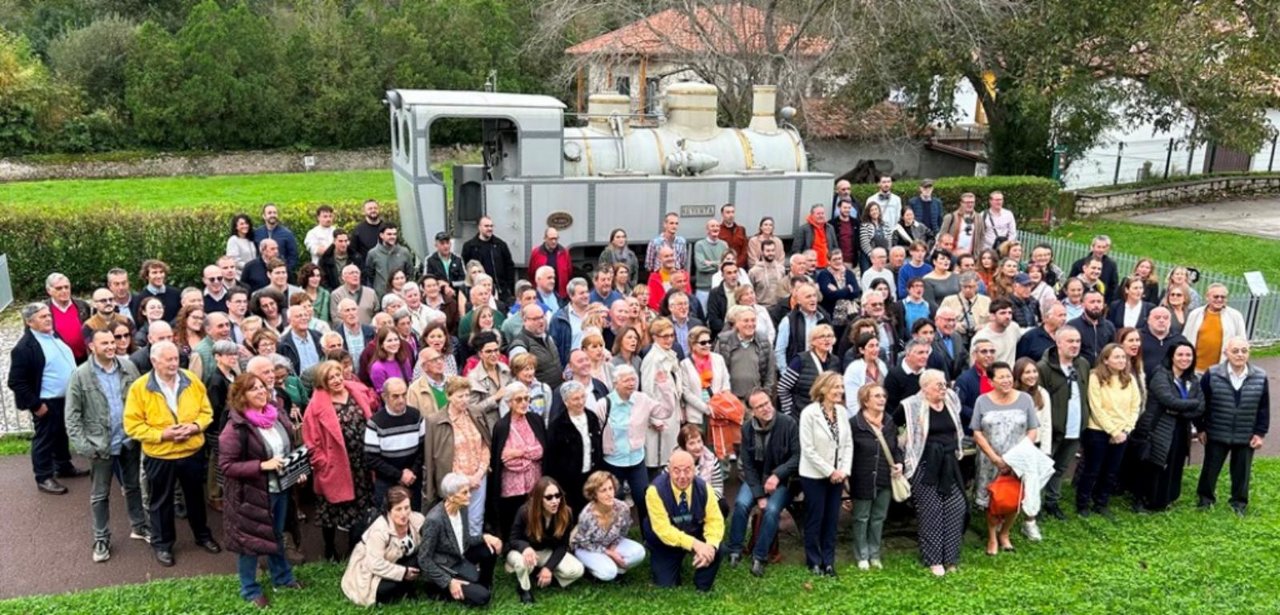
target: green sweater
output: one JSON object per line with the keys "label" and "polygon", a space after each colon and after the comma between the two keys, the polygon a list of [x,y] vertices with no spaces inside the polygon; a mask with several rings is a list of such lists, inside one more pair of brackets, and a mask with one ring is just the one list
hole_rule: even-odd
{"label": "green sweater", "polygon": [[696,242],[694,246],[692,267],[695,274],[695,286],[697,290],[711,290],[713,276],[719,271],[720,264],[724,256],[728,252],[729,248],[726,242],[718,240],[713,243],[709,240],[704,238]]}

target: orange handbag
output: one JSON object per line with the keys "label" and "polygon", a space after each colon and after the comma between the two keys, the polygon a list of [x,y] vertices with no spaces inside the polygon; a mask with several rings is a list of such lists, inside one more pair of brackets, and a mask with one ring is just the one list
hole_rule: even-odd
{"label": "orange handbag", "polygon": [[998,476],[988,484],[989,499],[988,514],[994,516],[1004,516],[1016,513],[1021,503],[1022,497],[1022,482],[1012,474],[1004,474]]}

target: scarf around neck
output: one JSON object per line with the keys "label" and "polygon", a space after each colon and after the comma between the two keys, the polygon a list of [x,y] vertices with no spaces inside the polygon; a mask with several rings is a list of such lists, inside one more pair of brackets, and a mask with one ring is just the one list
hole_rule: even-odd
{"label": "scarf around neck", "polygon": [[257,409],[247,408],[242,414],[248,422],[255,427],[261,429],[267,429],[273,426],[277,419],[278,413],[276,407],[268,403],[263,409]]}
{"label": "scarf around neck", "polygon": [[814,238],[813,248],[817,255],[817,266],[825,269],[828,265],[828,239],[826,235],[827,224],[823,223],[818,223],[813,214],[809,214],[808,221],[813,228]]}

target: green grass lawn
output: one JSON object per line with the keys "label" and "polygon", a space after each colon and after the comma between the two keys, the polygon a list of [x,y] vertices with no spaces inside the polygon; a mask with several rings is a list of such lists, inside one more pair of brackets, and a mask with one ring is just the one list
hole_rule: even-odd
{"label": "green grass lawn", "polygon": [[[1280,524],[1280,459],[1256,461],[1250,517],[1239,519],[1223,504],[1206,513],[1193,509],[1196,469],[1189,469],[1181,501],[1171,513],[1149,516],[1119,512],[1115,523],[1096,517],[1043,524],[1046,541],[1035,545],[1015,536],[1018,553],[984,556],[981,541],[973,532],[968,533],[959,573],[935,580],[918,562],[913,539],[891,538],[884,571],[860,573],[849,564],[850,537],[841,534],[839,578],[814,579],[798,563],[770,567],[764,580],[753,578],[745,567],[723,569],[711,596],[697,595],[691,587],[662,591],[650,585],[644,565],[612,585],[585,580],[569,588],[537,592],[538,604],[529,610],[517,602],[512,577],[499,573],[491,612],[598,613],[894,613],[1273,613],[1280,612],[1280,587],[1274,575],[1280,568],[1277,528]],[[237,597],[238,581],[230,574],[99,589],[65,595],[14,599],[0,603],[0,613],[79,614],[253,612]],[[364,613],[346,601],[338,585],[344,568],[334,564],[308,564],[296,571],[308,588],[298,593],[275,592],[272,610],[285,613]],[[463,608],[414,601],[378,611],[387,613],[464,612]],[[797,560],[800,545],[787,546],[789,561]],[[228,557],[227,571],[235,565]]]}
{"label": "green grass lawn", "polygon": [[[1227,274],[1240,275],[1249,270],[1262,270],[1273,278],[1280,259],[1280,241],[1225,233],[1144,225],[1099,218],[1069,221],[1052,231],[1052,235],[1087,245],[1096,234],[1110,235],[1115,251],[1153,258],[1160,261],[1177,263]],[[1271,284],[1280,283],[1280,279],[1271,279]]]}
{"label": "green grass lawn", "polygon": [[261,204],[268,202],[359,202],[368,198],[392,202],[396,196],[390,169],[361,171],[246,175],[201,177],[197,176],[94,180],[71,180],[16,182],[0,186],[0,207],[40,208],[54,206],[81,208],[110,203],[119,203],[142,210],[160,210],[210,203],[242,203],[256,214]]}

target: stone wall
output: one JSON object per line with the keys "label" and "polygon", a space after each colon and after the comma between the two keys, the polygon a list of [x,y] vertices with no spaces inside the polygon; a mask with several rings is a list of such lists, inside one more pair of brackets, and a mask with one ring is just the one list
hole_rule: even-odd
{"label": "stone wall", "polygon": [[0,183],[12,181],[180,176],[202,176],[294,172],[307,171],[304,160],[307,155],[314,158],[313,171],[340,171],[390,168],[390,153],[388,149],[372,148],[359,150],[336,150],[309,152],[253,151],[202,154],[157,154],[134,160],[118,161],[97,161],[91,160],[69,163],[34,163],[18,160],[0,160]]}
{"label": "stone wall", "polygon": [[1198,202],[1208,202],[1237,197],[1280,193],[1280,174],[1266,174],[1208,178],[1102,193],[1077,193],[1075,200],[1075,214],[1083,216],[1093,215],[1157,204],[1169,204],[1193,201]]}

